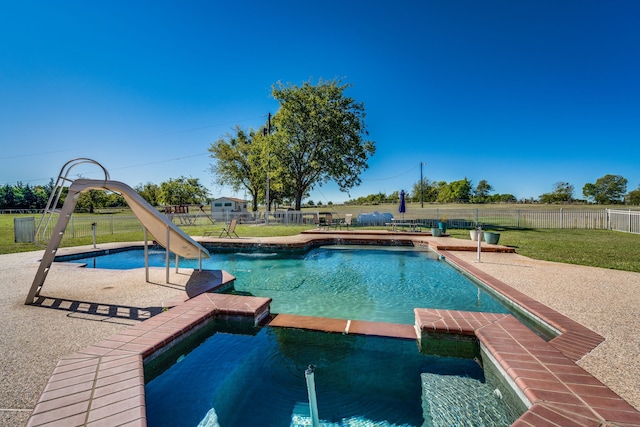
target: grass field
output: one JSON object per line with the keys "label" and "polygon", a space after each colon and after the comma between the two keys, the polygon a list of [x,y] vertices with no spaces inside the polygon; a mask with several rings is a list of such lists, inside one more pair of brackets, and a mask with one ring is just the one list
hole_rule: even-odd
{"label": "grass field", "polygon": [[[603,230],[567,229],[510,229],[501,231],[500,244],[514,247],[519,254],[533,258],[558,262],[640,272],[640,235]],[[13,220],[19,215],[0,215],[0,254],[38,250],[44,248],[30,243],[15,243]],[[239,235],[245,237],[261,237],[293,235],[315,226],[254,225],[240,224],[236,230]],[[143,232],[139,231],[97,237],[97,243],[121,241],[143,241]],[[377,210],[381,212],[394,212],[395,205],[379,205],[375,207],[334,207],[341,216],[348,212],[355,214]],[[218,232],[226,225],[219,223],[214,225],[182,227],[186,233],[192,235],[202,235],[205,230]],[[92,244],[92,237],[74,238],[64,237],[61,247]],[[469,234],[467,230],[448,229],[450,236],[469,240]],[[418,204],[408,209],[421,209]]]}
{"label": "grass field", "polygon": [[[606,230],[560,229],[510,230],[497,230],[501,235],[499,244],[514,247],[519,254],[536,259],[573,264],[623,270],[627,271],[640,272],[640,235]],[[447,230],[451,236],[465,239],[469,239],[469,232],[465,230]]]}

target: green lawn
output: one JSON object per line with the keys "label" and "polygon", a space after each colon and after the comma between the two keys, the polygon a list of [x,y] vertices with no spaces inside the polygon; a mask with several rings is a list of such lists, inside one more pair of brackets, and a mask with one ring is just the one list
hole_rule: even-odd
{"label": "green lawn", "polygon": [[[640,272],[640,235],[606,230],[560,229],[510,230],[497,230],[501,235],[499,244],[514,247],[517,253],[531,258],[573,264]],[[469,239],[469,232],[465,230],[447,230],[454,237]]]}
{"label": "green lawn", "polygon": [[[514,247],[519,254],[537,259],[630,271],[640,272],[640,235],[605,230],[559,229],[510,230],[501,230],[500,244]],[[314,226],[252,225],[239,224],[235,232],[244,237],[261,237],[294,235],[306,229],[314,228]],[[43,248],[33,244],[14,242],[13,215],[0,215],[0,254],[38,250]],[[141,231],[97,237],[98,243],[121,241],[139,241],[144,238]],[[202,235],[205,230],[219,232],[225,225],[221,223],[204,227],[184,227],[183,230],[189,235]],[[74,246],[92,244],[91,237],[73,239],[64,238],[61,246]],[[448,232],[454,237],[469,239],[468,230],[449,229]]]}

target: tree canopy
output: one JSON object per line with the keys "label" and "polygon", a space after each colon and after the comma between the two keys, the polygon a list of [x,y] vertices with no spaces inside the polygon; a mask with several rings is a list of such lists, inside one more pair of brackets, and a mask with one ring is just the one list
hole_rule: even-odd
{"label": "tree canopy", "polygon": [[187,178],[182,176],[177,179],[170,179],[161,184],[157,194],[157,200],[159,204],[169,205],[192,204],[198,204],[207,202],[208,190],[200,183],[198,178]]}
{"label": "tree canopy", "polygon": [[[434,202],[437,200],[438,192],[438,185],[434,182],[430,181],[428,178],[424,177],[421,182],[420,180],[415,183],[411,192],[410,200],[416,202]],[[422,199],[420,196],[422,192]]]}
{"label": "tree canopy", "polygon": [[267,166],[264,154],[266,147],[266,138],[262,138],[252,130],[247,133],[237,125],[233,134],[229,134],[213,143],[209,149],[211,156],[215,161],[211,168],[216,181],[220,185],[226,185],[237,191],[243,188],[247,190],[253,199],[253,211],[257,210],[259,198],[266,192],[266,182]]}
{"label": "tree canopy", "polygon": [[86,191],[79,194],[75,210],[93,213],[95,209],[127,206],[126,202],[121,195],[110,191],[91,189],[93,190]]}
{"label": "tree canopy", "polygon": [[153,206],[158,206],[158,202],[159,186],[156,184],[149,182],[145,184],[140,184],[133,189],[150,204]]}
{"label": "tree canopy", "polygon": [[278,165],[284,184],[292,189],[296,210],[300,209],[302,197],[317,185],[321,185],[331,180],[337,183],[341,191],[346,191],[360,184],[359,174],[368,167],[366,160],[375,153],[374,142],[366,139],[367,133],[364,121],[365,113],[363,104],[343,94],[349,86],[336,79],[329,81],[320,80],[316,86],[308,81],[299,86],[278,83],[273,86],[272,96],[279,102],[280,106],[273,119],[275,132],[270,139],[269,158]]}
{"label": "tree canopy", "polygon": [[550,193],[546,193],[542,194],[539,198],[540,203],[570,203],[574,200],[573,195],[574,189],[573,185],[566,182],[557,182],[554,186],[554,190]]}
{"label": "tree canopy", "polygon": [[489,199],[489,195],[493,188],[485,179],[479,181],[476,187],[473,192],[473,201],[477,203],[484,203]]}
{"label": "tree canopy", "polygon": [[627,195],[625,200],[628,205],[640,205],[640,187],[639,185],[638,189],[630,191]]}
{"label": "tree canopy", "polygon": [[597,179],[595,183],[588,183],[583,186],[583,194],[587,199],[599,204],[616,204],[623,203],[627,187],[627,179],[619,175],[613,175],[609,174]]}
{"label": "tree canopy", "polygon": [[439,189],[437,199],[438,202],[449,203],[453,202],[458,203],[468,203],[471,198],[472,183],[466,178],[446,184]]}

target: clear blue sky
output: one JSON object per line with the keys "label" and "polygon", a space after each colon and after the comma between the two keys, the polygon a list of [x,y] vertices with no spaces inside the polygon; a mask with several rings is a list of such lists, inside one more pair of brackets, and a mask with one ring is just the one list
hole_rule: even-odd
{"label": "clear blue sky", "polygon": [[[339,78],[354,86],[346,93],[365,104],[367,127],[378,148],[352,197],[411,188],[420,178],[420,162],[424,162],[423,175],[433,181],[487,180],[496,193],[511,193],[521,200],[552,191],[555,183],[563,181],[575,186],[574,196],[582,198],[582,186],[610,173],[628,178],[628,191],[640,186],[640,2],[635,0],[579,1],[538,0],[470,1],[239,1],[0,1],[0,183],[46,184],[68,159],[90,157],[105,165],[113,179],[133,185],[183,176],[199,178],[214,197],[233,194],[212,184],[207,147],[238,124],[247,128],[261,126],[278,105],[270,96],[272,83]],[[341,202],[349,198],[332,184],[313,191],[311,200]],[[92,168],[81,172],[86,178],[99,178]]]}

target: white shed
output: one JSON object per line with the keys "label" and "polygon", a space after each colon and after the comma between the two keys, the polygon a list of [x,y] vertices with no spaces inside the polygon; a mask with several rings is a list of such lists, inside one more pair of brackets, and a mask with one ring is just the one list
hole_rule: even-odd
{"label": "white shed", "polygon": [[231,218],[246,217],[249,213],[247,209],[248,201],[230,197],[222,197],[211,201],[211,215],[213,219],[220,221],[226,221]]}

